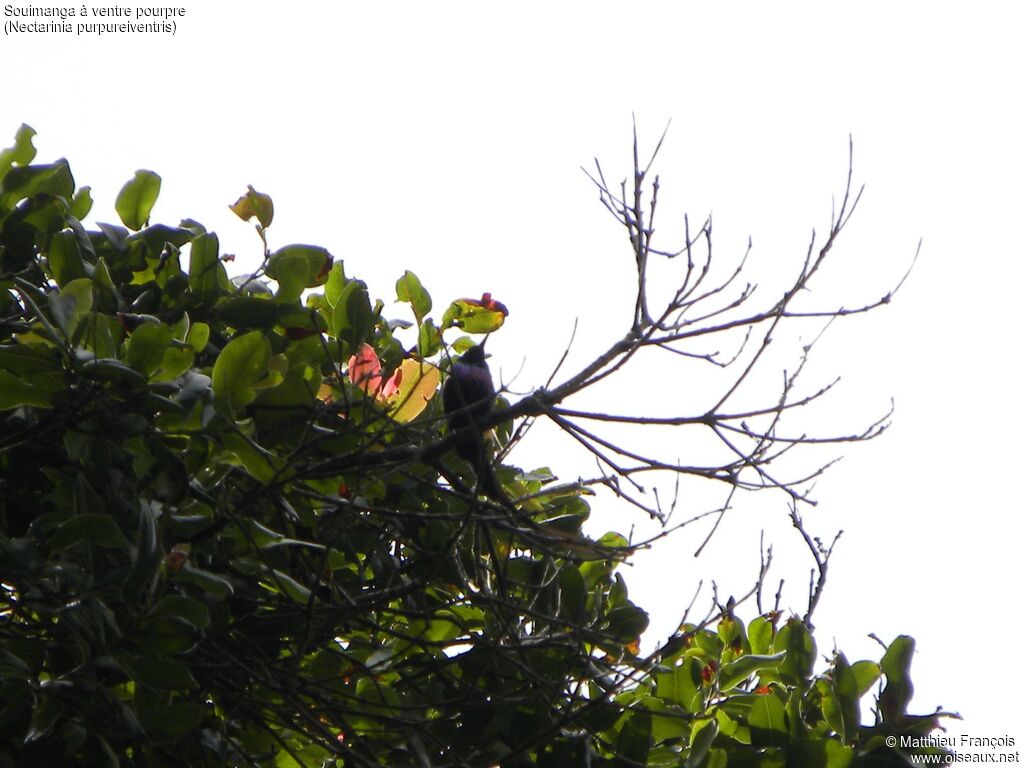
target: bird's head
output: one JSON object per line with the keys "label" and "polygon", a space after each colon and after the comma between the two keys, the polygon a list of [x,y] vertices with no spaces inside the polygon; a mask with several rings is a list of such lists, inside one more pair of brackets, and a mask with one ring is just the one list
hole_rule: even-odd
{"label": "bird's head", "polygon": [[486,355],[483,343],[469,348],[462,356],[458,361],[468,365],[477,365],[475,366],[485,365]]}

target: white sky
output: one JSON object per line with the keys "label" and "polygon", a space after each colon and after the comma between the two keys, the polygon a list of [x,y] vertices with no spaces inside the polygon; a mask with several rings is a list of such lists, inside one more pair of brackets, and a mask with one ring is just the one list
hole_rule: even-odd
{"label": "white sky", "polygon": [[[812,360],[817,384],[842,373],[843,386],[819,412],[821,426],[853,431],[896,401],[895,425],[880,441],[853,448],[817,487],[818,509],[806,514],[809,528],[824,537],[845,528],[816,621],[821,653],[834,643],[852,659],[879,653],[867,634],[916,636],[914,711],[954,708],[967,718],[950,730],[978,736],[1024,735],[1011,710],[1008,675],[1021,623],[1021,507],[1016,443],[1023,429],[1017,359],[1022,250],[1018,226],[1024,203],[1021,98],[1023,12],[1011,3],[730,3],[706,10],[693,3],[477,3],[219,2],[181,0],[187,9],[175,35],[8,35],[0,39],[0,145],[7,146],[21,121],[39,130],[40,161],[67,155],[79,183],[93,186],[94,219],[114,221],[113,196],[138,167],[152,168],[164,177],[154,220],[198,219],[220,233],[223,250],[252,265],[259,240],[226,209],[250,183],[276,200],[272,245],[306,241],[326,246],[386,301],[404,269],[416,271],[441,308],[452,298],[491,292],[512,310],[507,325],[488,345],[493,361],[520,392],[542,384],[579,318],[576,364],[618,339],[630,319],[632,267],[627,244],[578,167],[597,157],[616,180],[628,172],[632,113],[647,148],[673,120],[660,162],[663,227],[670,234],[685,211],[697,222],[713,210],[719,260],[740,255],[748,234],[754,241],[752,269],[768,280],[801,259],[812,228],[827,229],[832,196],[842,194],[849,134],[853,134],[855,179],[868,187],[821,289],[849,305],[876,299],[896,283],[923,237],[921,259],[893,305],[831,328]],[[691,558],[703,532],[684,533],[641,556],[627,576],[635,600],[652,612],[657,634],[667,633],[701,577],[718,581],[723,595],[742,593],[756,572],[760,530],[776,545],[776,578],[787,578],[784,607],[803,607],[809,562],[788,525],[783,498],[739,501],[703,558]],[[652,358],[640,381],[618,392],[644,408],[687,411],[687,383]],[[515,457],[520,463],[549,462],[565,477],[593,473],[589,462],[534,445]],[[634,522],[625,508],[608,507],[623,532]]]}

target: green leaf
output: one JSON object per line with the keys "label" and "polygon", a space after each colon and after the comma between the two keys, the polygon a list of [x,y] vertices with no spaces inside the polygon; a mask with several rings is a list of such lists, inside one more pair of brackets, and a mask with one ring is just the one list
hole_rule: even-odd
{"label": "green leaf", "polygon": [[32,139],[36,135],[36,131],[26,124],[22,124],[16,132],[14,145],[10,147],[0,151],[0,182],[14,165],[26,166],[34,159],[36,152]]}
{"label": "green leaf", "polygon": [[336,261],[332,266],[330,270],[325,284],[324,297],[331,308],[335,307],[345,286],[350,282],[345,275],[342,261]]}
{"label": "green leaf", "polygon": [[278,282],[279,288],[276,297],[279,302],[291,302],[297,300],[304,289],[323,285],[327,280],[334,260],[327,250],[321,247],[308,245],[288,245],[271,254],[267,265],[266,274]]}
{"label": "green leaf", "polygon": [[40,194],[47,194],[70,200],[74,191],[74,180],[66,160],[60,160],[52,164],[14,167],[9,169],[0,182],[0,210],[9,209],[20,200]]}
{"label": "green leaf", "polygon": [[190,246],[189,285],[192,292],[200,303],[210,303],[223,293],[226,293],[230,285],[224,268],[219,259],[219,242],[216,234],[201,234],[194,239]]}
{"label": "green leaf", "polygon": [[168,595],[161,599],[159,603],[153,608],[153,613],[171,616],[185,621],[197,630],[206,629],[210,624],[209,608],[203,603],[191,598],[179,595]]}
{"label": "green leaf", "polygon": [[287,465],[285,461],[262,448],[240,433],[227,433],[221,438],[226,448],[232,452],[251,475],[265,485],[269,485],[281,471],[285,469]]}
{"label": "green leaf", "polygon": [[642,706],[650,713],[652,726],[651,736],[653,743],[658,744],[670,740],[674,741],[684,739],[692,730],[690,714],[677,705],[667,704],[662,700],[649,695],[642,700]]}
{"label": "green leaf", "polygon": [[754,743],[759,745],[780,744],[786,741],[788,731],[786,723],[785,707],[781,701],[773,694],[755,696],[748,718],[748,722],[754,739]]}
{"label": "green leaf", "polygon": [[730,690],[754,673],[764,669],[774,669],[786,656],[785,651],[776,654],[766,655],[759,655],[751,654],[741,656],[731,662],[722,665],[718,674],[719,686],[722,691]]}
{"label": "green leaf", "polygon": [[[321,313],[312,307],[305,308],[293,304],[289,305],[279,305],[278,323],[287,339],[297,342],[307,339],[311,339],[315,342],[317,349],[322,350],[319,339],[328,326]],[[323,297],[311,297],[315,300]],[[289,348],[294,350],[294,345]]]}
{"label": "green leaf", "polygon": [[695,656],[685,656],[680,663],[669,672],[654,672],[657,696],[665,700],[679,705],[689,712],[695,714],[702,712],[704,697],[702,682],[701,663]]}
{"label": "green leaf", "polygon": [[[96,259],[93,277],[95,284],[99,290],[101,298],[110,305],[115,307],[121,304],[121,294],[114,282],[105,259],[101,257]],[[78,235],[80,247],[82,246],[82,236],[80,232],[76,231],[76,235]],[[85,244],[90,243],[86,237]]]}
{"label": "green leaf", "polygon": [[129,542],[117,524],[108,514],[81,514],[73,517],[59,526],[50,540],[51,547],[56,551],[62,550],[81,543],[87,543],[102,547],[117,549],[127,549]]}
{"label": "green leaf", "polygon": [[156,655],[130,656],[125,655],[118,658],[120,662],[128,669],[133,679],[138,683],[147,687],[160,690],[186,690],[196,687],[196,682],[185,664],[165,656]]}
{"label": "green leaf", "polygon": [[126,388],[143,388],[147,383],[147,378],[130,366],[118,360],[107,358],[97,358],[84,362],[81,368],[82,375],[91,380],[110,382]]}
{"label": "green leaf", "polygon": [[559,588],[560,592],[559,615],[567,621],[574,624],[582,620],[586,608],[587,594],[585,582],[578,568],[567,562],[559,571]]}
{"label": "green leaf", "polygon": [[629,541],[620,533],[613,531],[609,531],[604,534],[597,540],[597,544],[601,547],[610,550],[626,550],[629,546]]}
{"label": "green leaf", "polygon": [[881,669],[887,681],[879,697],[879,706],[883,722],[891,725],[897,723],[907,712],[907,707],[913,695],[914,688],[910,676],[910,667],[915,648],[915,640],[909,636],[903,635],[898,637],[890,644],[881,660]]}
{"label": "green leaf", "polygon": [[50,696],[39,696],[33,709],[29,730],[24,737],[24,743],[29,743],[43,739],[52,731],[60,716],[60,712]]}
{"label": "green leaf", "polygon": [[442,329],[453,327],[460,328],[468,333],[489,333],[495,331],[503,325],[507,312],[503,305],[496,302],[485,303],[481,300],[465,299],[459,299],[452,302],[444,314],[442,322]]}
{"label": "green leaf", "polygon": [[295,602],[304,605],[309,601],[311,594],[310,590],[297,582],[294,578],[279,570],[273,569],[272,576],[268,576],[262,582],[262,586],[273,592],[282,593]]}
{"label": "green leaf", "polygon": [[418,353],[421,358],[429,358],[438,352],[442,346],[442,336],[439,330],[434,324],[433,319],[427,318],[419,325],[418,332],[417,345]]}
{"label": "green leaf", "polygon": [[855,750],[850,747],[842,745],[833,740],[828,740],[824,742],[825,761],[825,768],[847,768],[853,761],[856,755]]}
{"label": "green leaf", "polygon": [[[300,352],[296,352],[282,382],[276,386],[264,389],[259,394],[257,401],[259,407],[256,411],[257,424],[259,428],[289,424],[300,430],[306,430],[304,415],[314,406],[322,380],[322,375],[318,366],[312,361],[308,362]],[[289,351],[303,349],[303,342],[290,345]],[[322,351],[317,347],[316,352]]]}
{"label": "green leaf", "polygon": [[124,225],[134,231],[140,230],[148,224],[151,210],[158,197],[161,185],[161,176],[149,170],[137,170],[133,179],[125,184],[120,191],[115,201],[115,209]]}
{"label": "green leaf", "polygon": [[236,201],[230,208],[236,215],[244,221],[251,220],[254,216],[264,230],[271,225],[274,213],[273,201],[269,195],[257,192],[252,185],[248,185],[247,192]]}
{"label": "green leaf", "polygon": [[637,639],[649,624],[649,618],[647,612],[633,605],[612,609],[607,615],[608,626],[607,630],[610,636],[620,642],[629,643]]}
{"label": "green leaf", "polygon": [[373,324],[373,313],[366,286],[361,281],[351,280],[342,289],[333,308],[330,330],[334,336],[345,344],[345,350],[349,355],[355,352],[368,336]]}
{"label": "green leaf", "polygon": [[626,721],[619,735],[616,746],[616,751],[622,758],[638,765],[645,765],[651,748],[652,732],[652,723],[650,714],[644,710],[635,710],[628,714]]}
{"label": "green leaf", "polygon": [[844,743],[849,743],[857,737],[860,724],[860,697],[857,690],[857,680],[843,654],[838,652],[833,664],[830,681],[825,682],[826,691],[822,701],[822,710],[826,721]]}
{"label": "green leaf", "polygon": [[53,348],[14,344],[0,347],[0,411],[24,405],[50,408],[52,396],[66,387],[63,368],[58,354]]}
{"label": "green leaf", "polygon": [[128,249],[128,242],[129,232],[126,228],[116,225],[109,224],[101,222],[97,222],[97,227],[111,250],[118,254],[122,255],[126,253]]}
{"label": "green leaf", "polygon": [[[721,733],[741,744],[750,744],[751,742],[749,726],[742,724],[732,717],[725,711],[725,707],[735,706],[736,700],[734,697],[731,701],[727,700],[724,707],[715,710],[715,718]],[[733,711],[733,713],[745,721],[749,713],[751,704],[750,697],[744,697],[748,702],[742,712]]]}
{"label": "green leaf", "polygon": [[19,657],[4,648],[0,648],[0,680],[28,680],[31,675],[30,667]]}
{"label": "green leaf", "polygon": [[143,323],[132,331],[127,342],[125,354],[125,360],[130,366],[148,377],[158,370],[164,358],[165,353],[173,337],[173,330],[170,326],[163,324]]}
{"label": "green leaf", "polygon": [[274,327],[278,323],[280,304],[267,299],[254,296],[234,296],[217,305],[216,312],[223,321],[234,328],[241,329],[258,328],[268,330]]}
{"label": "green leaf", "polygon": [[103,761],[97,764],[103,768],[119,768],[120,764],[120,760],[107,740],[101,736],[96,736],[100,746],[100,755]]}
{"label": "green leaf", "polygon": [[719,731],[718,723],[716,719],[698,720],[694,725],[690,739],[690,752],[685,763],[685,768],[698,768],[702,763]]}
{"label": "green leaf", "polygon": [[[460,617],[453,611],[439,611],[426,622],[422,634],[422,639],[429,643],[443,643],[460,636],[464,630],[464,625]],[[418,631],[415,636],[421,637]]]}
{"label": "green leaf", "polygon": [[191,347],[194,353],[198,354],[204,351],[209,341],[210,333],[210,327],[207,323],[201,322],[191,324],[185,340]]}
{"label": "green leaf", "polygon": [[68,339],[73,339],[80,324],[92,308],[93,302],[93,282],[87,278],[81,278],[72,281],[63,286],[59,292],[49,293],[48,298],[55,322]]}
{"label": "green leaf", "polygon": [[152,380],[155,382],[172,381],[191,367],[195,354],[191,346],[179,346],[172,340],[171,344],[165,351],[156,369],[153,373]]}
{"label": "green leaf", "polygon": [[[157,533],[159,506],[143,500],[138,507],[138,522],[134,535],[135,552],[133,558],[134,562],[124,582],[124,594],[133,603],[153,582],[153,578],[158,574],[163,555],[162,551],[158,548]],[[159,487],[155,487],[153,492],[156,497],[166,497]],[[185,493],[181,492],[173,501],[179,501]],[[137,438],[137,444],[145,445],[143,440]],[[160,443],[154,443],[161,448],[167,452]],[[150,484],[148,476],[143,482]],[[136,461],[136,467],[142,462]]]}
{"label": "green leaf", "polygon": [[58,286],[62,287],[74,280],[85,277],[86,273],[78,238],[72,230],[66,229],[54,235],[50,242],[47,256],[51,272]]}
{"label": "green leaf", "polygon": [[731,616],[725,616],[719,622],[717,626],[716,631],[723,645],[731,654],[743,649],[746,639],[746,631],[743,622],[738,618]]}
{"label": "green leaf", "polygon": [[198,630],[187,621],[177,616],[166,614],[155,614],[146,617],[139,625],[139,635],[141,644],[146,651],[155,654],[171,654],[185,652],[194,646],[197,641]]}
{"label": "green leaf", "polygon": [[[72,495],[71,513],[77,516],[93,515],[100,517],[108,517],[105,513],[105,503],[103,499],[88,481],[83,474],[77,474],[72,481]],[[68,435],[64,442],[74,459],[79,452],[87,451],[91,443],[74,435]]]}
{"label": "green leaf", "polygon": [[863,696],[868,693],[878,680],[881,675],[881,667],[878,663],[867,660],[863,660],[854,663],[850,668],[857,682],[857,688],[858,696]]}
{"label": "green leaf", "polygon": [[432,307],[432,302],[428,292],[423,287],[418,277],[412,271],[406,271],[396,284],[397,300],[410,303],[419,325]]}
{"label": "green leaf", "polygon": [[[844,746],[833,738],[793,741],[786,745],[786,765],[791,765],[809,768],[846,768],[853,762],[856,752],[849,747]],[[863,763],[857,762],[865,766],[877,765],[873,759],[875,755],[869,755]],[[907,766],[903,761],[898,761],[897,765]],[[888,765],[884,758],[881,764]]]}
{"label": "green leaf", "polygon": [[817,655],[814,639],[806,625],[800,620],[793,618],[779,632],[775,644],[775,648],[785,649],[786,655],[785,661],[779,666],[779,673],[784,676],[787,682],[794,683],[802,683],[810,678],[812,674]]}
{"label": "green leaf", "polygon": [[182,227],[173,227],[162,224],[155,224],[130,235],[126,238],[126,242],[129,246],[140,242],[150,256],[158,257],[164,252],[168,245],[176,249],[180,249],[195,238],[196,234],[189,230]]}
{"label": "green leaf", "polygon": [[267,374],[271,351],[269,342],[260,331],[252,331],[235,338],[224,347],[214,365],[212,375],[212,388],[215,401],[221,406],[236,414],[255,399],[257,394],[255,384]]}
{"label": "green leaf", "polygon": [[774,625],[768,616],[760,616],[752,620],[748,629],[748,638],[751,648],[752,654],[766,654],[770,653],[774,636]]}
{"label": "green leaf", "polygon": [[178,573],[176,578],[195,584],[205,591],[217,596],[224,597],[234,593],[234,587],[231,581],[224,576],[186,564]]}
{"label": "green leaf", "polygon": [[70,215],[80,221],[90,212],[93,204],[90,187],[86,186],[78,189],[75,193],[70,202]]}

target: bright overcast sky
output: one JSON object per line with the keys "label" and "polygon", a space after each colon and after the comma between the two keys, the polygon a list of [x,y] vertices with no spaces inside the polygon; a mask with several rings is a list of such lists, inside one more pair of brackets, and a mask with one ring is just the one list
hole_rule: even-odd
{"label": "bright overcast sky", "polygon": [[[196,218],[220,233],[222,248],[250,267],[258,256],[259,240],[226,209],[250,183],[276,200],[271,246],[298,241],[325,245],[387,302],[402,271],[415,270],[441,307],[453,298],[491,292],[511,309],[506,327],[489,342],[493,366],[520,392],[542,384],[579,319],[575,364],[615,341],[628,328],[633,267],[628,245],[579,168],[597,157],[616,180],[629,172],[632,115],[648,149],[672,120],[660,162],[663,226],[670,236],[685,211],[696,221],[713,211],[718,259],[736,259],[752,236],[752,264],[766,275],[795,268],[813,229],[827,229],[833,196],[842,194],[852,133],[855,181],[867,188],[825,280],[850,305],[877,299],[899,280],[923,237],[921,257],[893,305],[829,329],[808,372],[821,384],[841,373],[843,384],[820,411],[822,424],[854,432],[895,402],[894,427],[877,442],[853,447],[818,485],[807,525],[825,538],[844,528],[816,622],[820,652],[843,649],[852,660],[880,652],[867,633],[916,636],[915,712],[943,706],[966,716],[953,732],[1024,738],[1004,671],[1020,627],[1021,556],[1019,349],[1024,154],[1022,10],[1004,3],[730,3],[695,11],[695,3],[245,2],[177,1],[187,10],[174,35],[24,33],[0,38],[0,145],[7,146],[22,121],[37,129],[41,161],[68,156],[77,180],[94,188],[94,220],[116,221],[112,199],[137,168],[152,168],[164,177],[154,219]],[[684,532],[639,557],[626,578],[662,636],[671,629],[700,579],[717,580],[723,595],[743,592],[756,574],[760,530],[776,545],[776,579],[786,577],[785,608],[803,608],[810,562],[787,524],[784,498],[738,502],[704,557],[691,556],[706,531]],[[617,393],[666,412],[686,413],[687,381],[667,376],[652,359],[640,385]],[[532,445],[513,461],[552,463],[564,477],[593,473],[593,466]],[[632,521],[626,508],[611,507],[625,533]],[[64,5],[9,0],[17,8]]]}

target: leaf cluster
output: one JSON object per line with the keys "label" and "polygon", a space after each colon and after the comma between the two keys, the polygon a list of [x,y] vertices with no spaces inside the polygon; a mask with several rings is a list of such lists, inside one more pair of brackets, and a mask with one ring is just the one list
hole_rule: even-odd
{"label": "leaf cluster", "polygon": [[[146,766],[784,765],[839,766],[901,761],[881,740],[885,734],[930,731],[935,719],[908,717],[910,639],[899,638],[878,662],[849,663],[837,652],[824,672],[814,673],[817,654],[808,624],[766,613],[746,627],[729,611],[680,628],[655,655],[639,654],[648,615],[631,601],[619,568],[632,548],[616,531],[593,540],[581,530],[591,508],[586,487],[559,483],[546,467],[529,471],[496,460],[495,474],[514,503],[479,496],[471,468],[454,459],[436,391],[453,354],[502,325],[508,309],[492,298],[456,299],[435,320],[431,296],[409,271],[395,288],[415,320],[391,321],[344,264],[322,247],[300,244],[269,249],[274,202],[252,188],[231,208],[244,219],[254,219],[264,258],[255,273],[230,279],[218,237],[193,219],[174,226],[149,223],[161,179],[142,170],[116,196],[119,224],[83,225],[92,203],[88,187],[77,187],[67,161],[34,165],[33,130],[23,126],[0,160],[0,728],[0,764]],[[861,699],[884,678],[876,724],[861,724]],[[496,423],[498,456],[515,440],[510,424]],[[409,352],[395,336],[405,326],[416,336]]]}

